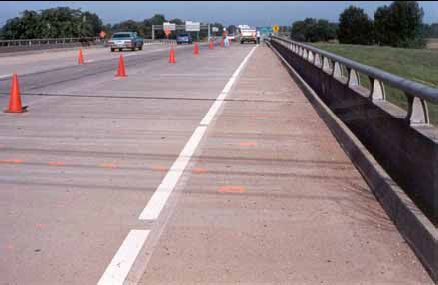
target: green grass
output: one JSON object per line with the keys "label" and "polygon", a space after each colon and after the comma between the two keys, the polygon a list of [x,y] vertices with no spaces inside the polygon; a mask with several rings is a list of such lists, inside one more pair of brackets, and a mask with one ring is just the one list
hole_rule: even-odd
{"label": "green grass", "polygon": [[[436,88],[438,88],[438,49],[408,49],[385,47],[334,44],[330,43],[315,43],[314,46],[370,66],[378,68],[402,77]],[[397,105],[406,110],[407,106],[406,98],[402,92],[385,85],[387,100]],[[434,125],[438,125],[438,105],[434,104],[428,103],[430,119]],[[361,79],[362,83],[365,87],[369,87],[369,79],[365,76],[361,75]]]}

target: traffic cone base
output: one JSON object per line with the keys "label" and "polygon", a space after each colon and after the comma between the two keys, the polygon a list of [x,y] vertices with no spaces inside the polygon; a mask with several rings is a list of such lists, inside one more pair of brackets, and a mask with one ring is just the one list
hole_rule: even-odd
{"label": "traffic cone base", "polygon": [[78,62],[78,64],[84,64],[84,60],[83,53],[82,49],[79,49]]}
{"label": "traffic cone base", "polygon": [[26,111],[27,111],[27,106],[23,107],[22,106],[21,100],[20,93],[19,83],[17,74],[13,74],[12,81],[12,83],[10,93],[10,98],[9,107],[6,111],[5,109],[4,112],[9,113],[22,113]]}
{"label": "traffic cone base", "polygon": [[176,63],[175,56],[175,52],[173,46],[172,46],[170,50],[169,57],[169,63],[173,64]]}
{"label": "traffic cone base", "polygon": [[195,42],[194,47],[194,51],[192,52],[196,55],[199,55],[199,46],[197,42]]}
{"label": "traffic cone base", "polygon": [[119,58],[119,62],[117,72],[116,77],[124,77],[128,76],[126,74],[125,68],[124,61],[122,54],[121,54]]}

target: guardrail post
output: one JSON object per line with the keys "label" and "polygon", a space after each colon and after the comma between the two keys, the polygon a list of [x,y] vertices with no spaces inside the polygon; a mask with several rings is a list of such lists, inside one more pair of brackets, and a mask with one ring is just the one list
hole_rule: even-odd
{"label": "guardrail post", "polygon": [[306,60],[308,59],[308,52],[306,48],[305,50],[304,48],[302,57]]}
{"label": "guardrail post", "polygon": [[408,102],[408,111],[406,119],[408,120],[411,126],[420,125],[429,125],[430,122],[429,119],[428,109],[426,101],[414,96],[407,93],[404,94],[406,95]]}
{"label": "guardrail post", "polygon": [[331,74],[331,69],[330,65],[329,60],[327,57],[323,56],[322,63],[323,61],[322,66],[323,71],[327,72],[327,73]]}
{"label": "guardrail post", "polygon": [[343,76],[341,65],[338,62],[334,61],[333,70],[333,77],[338,78],[342,78]]}
{"label": "guardrail post", "polygon": [[320,68],[322,67],[321,58],[320,54],[316,53],[315,54],[315,58],[314,62],[315,66],[318,66],[316,67]]}
{"label": "guardrail post", "polygon": [[381,81],[376,79],[369,76],[370,84],[371,88],[370,89],[370,98],[373,102],[378,101],[382,101],[386,100],[385,90],[384,87],[384,83]]}
{"label": "guardrail post", "polygon": [[349,68],[347,68],[348,72],[348,85],[349,87],[356,86],[360,85],[360,78],[358,72],[356,70]]}
{"label": "guardrail post", "polygon": [[308,61],[312,63],[313,64],[314,62],[314,58],[315,60],[314,54],[313,52],[309,50],[308,53]]}

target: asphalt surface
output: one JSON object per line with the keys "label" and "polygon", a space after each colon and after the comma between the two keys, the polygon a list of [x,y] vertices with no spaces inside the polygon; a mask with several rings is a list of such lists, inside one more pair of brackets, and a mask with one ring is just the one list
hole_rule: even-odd
{"label": "asphalt surface", "polygon": [[[23,104],[29,106],[29,113],[0,115],[0,284],[97,284],[122,284],[115,281],[122,276],[126,284],[259,283],[431,284],[429,277],[374,198],[364,181],[299,89],[269,49],[263,46],[233,44],[231,48],[210,49],[203,45],[199,56],[193,55],[191,46],[176,48],[176,64],[168,64],[168,46],[151,46],[140,52],[124,52],[128,78],[115,78],[118,55],[102,49],[90,49],[85,52],[86,65],[76,65],[77,50],[7,58],[0,66],[1,74],[19,73]],[[142,220],[142,214],[167,178],[174,179],[177,186],[164,188],[169,194],[162,209],[153,208],[159,218]],[[8,101],[9,77],[0,80],[0,106],[5,109]],[[212,116],[208,116],[214,103],[220,106]]]}

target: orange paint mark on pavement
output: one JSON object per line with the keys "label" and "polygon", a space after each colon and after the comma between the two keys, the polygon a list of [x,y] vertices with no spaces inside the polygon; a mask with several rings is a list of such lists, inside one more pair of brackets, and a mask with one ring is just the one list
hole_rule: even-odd
{"label": "orange paint mark on pavement", "polygon": [[46,225],[44,224],[36,224],[36,228],[38,229],[42,229],[46,227]]}
{"label": "orange paint mark on pavement", "polygon": [[207,169],[203,168],[193,168],[192,171],[192,173],[199,174],[207,173],[208,171]]}
{"label": "orange paint mark on pavement", "polygon": [[48,165],[53,166],[64,166],[65,164],[64,162],[58,161],[54,161],[52,162],[48,162]]}
{"label": "orange paint mark on pavement", "polygon": [[0,163],[5,163],[16,164],[20,164],[24,162],[23,160],[13,159],[9,159],[11,160],[0,160]]}
{"label": "orange paint mark on pavement", "polygon": [[12,251],[16,248],[12,245],[7,245],[3,247],[5,248],[3,249],[10,251]]}
{"label": "orange paint mark on pavement", "polygon": [[110,163],[106,163],[98,165],[103,168],[112,169],[114,169],[118,167],[114,164]]}
{"label": "orange paint mark on pavement", "polygon": [[168,170],[166,167],[159,165],[154,165],[156,166],[152,166],[151,169],[151,170],[155,171],[164,172]]}
{"label": "orange paint mark on pavement", "polygon": [[239,145],[243,147],[253,147],[257,146],[257,143],[252,141],[247,141],[249,142],[240,142],[240,144]]}
{"label": "orange paint mark on pavement", "polygon": [[223,186],[219,188],[218,192],[221,193],[245,193],[246,191],[246,190],[243,186],[231,185],[226,185],[228,186]]}

